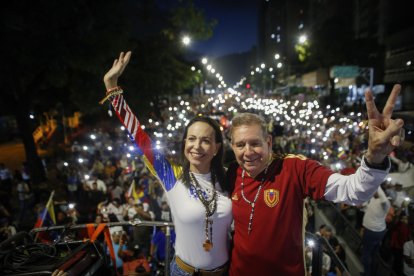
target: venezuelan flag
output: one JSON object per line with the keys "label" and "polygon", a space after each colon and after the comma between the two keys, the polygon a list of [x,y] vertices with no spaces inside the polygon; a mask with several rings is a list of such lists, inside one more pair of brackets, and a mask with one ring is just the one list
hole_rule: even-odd
{"label": "venezuelan flag", "polygon": [[127,195],[127,200],[129,197],[133,197],[136,200],[140,200],[143,196],[144,198],[144,193],[142,190],[139,194],[136,190],[136,187],[135,180],[133,180],[129,188]]}
{"label": "venezuelan flag", "polygon": [[122,95],[116,95],[112,100],[112,105],[119,119],[128,131],[132,139],[138,148],[138,152],[142,154],[144,162],[147,167],[153,175],[157,177],[164,186],[167,191],[171,189],[174,185],[176,183],[177,177],[180,171],[177,166],[173,166],[157,148],[148,135],[141,127],[139,120],[137,119],[124,99]]}
{"label": "venezuelan flag", "polygon": [[347,158],[347,154],[346,154],[345,150],[340,151],[337,155],[338,157],[338,158],[342,160]]}
{"label": "venezuelan flag", "polygon": [[34,228],[39,228],[43,226],[49,226],[56,225],[56,220],[54,208],[53,199],[54,192],[52,192],[47,203],[45,207],[40,214],[34,226]]}

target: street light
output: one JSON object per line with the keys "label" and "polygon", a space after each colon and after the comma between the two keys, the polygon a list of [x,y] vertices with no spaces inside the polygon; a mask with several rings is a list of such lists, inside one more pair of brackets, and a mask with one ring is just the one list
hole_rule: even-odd
{"label": "street light", "polygon": [[300,44],[304,44],[307,40],[307,36],[304,34],[302,35],[300,35],[298,40]]}
{"label": "street light", "polygon": [[202,64],[207,64],[208,60],[208,59],[204,57],[203,59],[202,57]]}
{"label": "street light", "polygon": [[185,35],[182,39],[182,43],[186,46],[188,46],[191,42],[191,38],[187,35]]}

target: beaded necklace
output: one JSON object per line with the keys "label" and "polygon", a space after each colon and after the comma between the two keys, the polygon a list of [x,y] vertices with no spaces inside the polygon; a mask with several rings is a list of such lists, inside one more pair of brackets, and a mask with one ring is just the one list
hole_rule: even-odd
{"label": "beaded necklace", "polygon": [[260,185],[256,194],[252,202],[245,197],[244,190],[244,182],[245,170],[243,169],[242,173],[241,192],[242,197],[246,203],[247,203],[252,207],[249,219],[248,230],[248,234],[250,234],[252,230],[252,225],[255,207],[255,203],[257,200],[265,180],[269,164],[268,164],[265,169],[264,172]]}
{"label": "beaded necklace", "polygon": [[214,214],[217,208],[217,192],[215,188],[215,181],[213,173],[211,175],[212,184],[213,190],[213,194],[210,200],[206,199],[203,195],[203,192],[201,186],[196,178],[192,172],[189,172],[190,176],[193,186],[195,189],[197,196],[202,203],[205,209],[205,242],[203,243],[203,247],[205,251],[209,251],[213,246],[212,239],[213,241],[213,234],[212,229],[213,219],[208,218]]}

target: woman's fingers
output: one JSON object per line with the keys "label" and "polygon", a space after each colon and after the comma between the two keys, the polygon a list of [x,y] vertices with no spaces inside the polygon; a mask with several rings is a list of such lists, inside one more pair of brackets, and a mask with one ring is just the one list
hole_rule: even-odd
{"label": "woman's fingers", "polygon": [[124,61],[126,63],[128,63],[130,59],[132,53],[133,52],[129,51],[125,54]]}
{"label": "woman's fingers", "polygon": [[120,66],[121,66],[120,70],[120,74],[122,74],[122,73],[129,62],[131,55],[131,51],[128,51],[124,56],[123,54],[122,62]]}

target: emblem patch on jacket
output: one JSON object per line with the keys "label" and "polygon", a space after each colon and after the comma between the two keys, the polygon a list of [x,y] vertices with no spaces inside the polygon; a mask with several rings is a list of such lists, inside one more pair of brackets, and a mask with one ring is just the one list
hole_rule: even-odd
{"label": "emblem patch on jacket", "polygon": [[275,189],[267,189],[265,190],[264,191],[264,200],[267,206],[272,208],[273,207],[279,202],[279,191]]}

